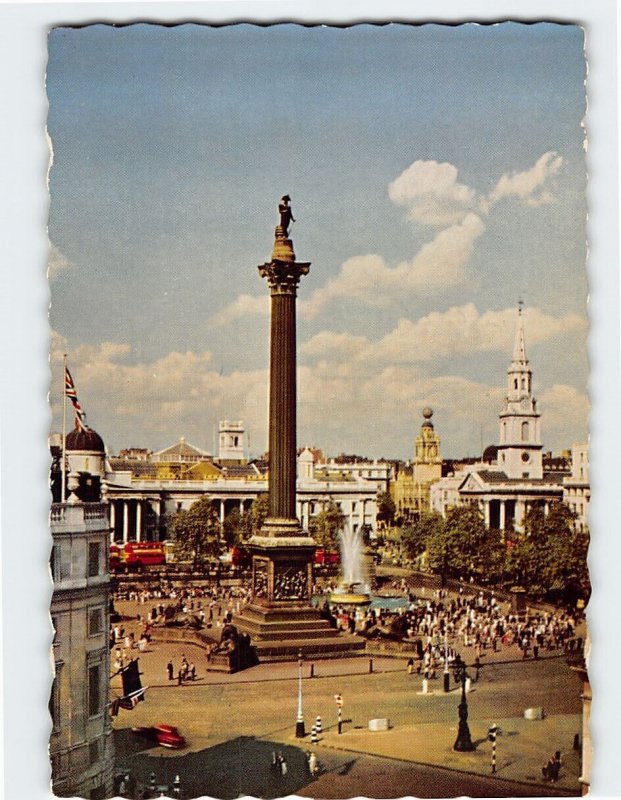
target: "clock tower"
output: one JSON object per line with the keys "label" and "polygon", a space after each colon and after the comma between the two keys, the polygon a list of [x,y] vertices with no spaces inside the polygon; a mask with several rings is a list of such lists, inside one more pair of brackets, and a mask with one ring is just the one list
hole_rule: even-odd
{"label": "clock tower", "polygon": [[507,372],[507,393],[499,416],[500,424],[500,441],[498,449],[498,465],[510,479],[543,479],[541,434],[540,427],[540,414],[537,409],[537,402],[532,394],[532,373],[525,351],[524,322],[521,300],[518,306],[518,316],[513,356]]}
{"label": "clock tower", "polygon": [[415,455],[413,465],[413,479],[415,483],[431,483],[440,479],[442,471],[442,461],[440,449],[440,438],[435,432],[431,419],[433,412],[431,408],[425,407],[423,411],[424,422],[422,424],[420,432],[415,441]]}

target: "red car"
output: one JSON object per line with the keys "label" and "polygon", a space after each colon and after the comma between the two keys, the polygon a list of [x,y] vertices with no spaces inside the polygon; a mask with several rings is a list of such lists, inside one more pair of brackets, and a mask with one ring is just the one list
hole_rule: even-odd
{"label": "red car", "polygon": [[160,746],[176,749],[183,748],[186,744],[186,740],[179,732],[177,727],[164,724],[159,724],[152,727],[139,727],[131,728],[134,734],[150,739]]}

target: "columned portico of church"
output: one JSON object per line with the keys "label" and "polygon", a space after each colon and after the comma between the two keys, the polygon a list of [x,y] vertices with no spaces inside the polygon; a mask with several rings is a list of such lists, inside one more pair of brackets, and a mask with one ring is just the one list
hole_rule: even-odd
{"label": "columned portico of church", "polygon": [[498,471],[488,470],[479,470],[465,475],[459,489],[460,503],[475,503],[482,514],[486,527],[502,531],[523,531],[526,514],[531,509],[537,507],[542,509],[547,515],[551,502],[563,500],[563,486],[561,482],[547,481],[511,481]]}

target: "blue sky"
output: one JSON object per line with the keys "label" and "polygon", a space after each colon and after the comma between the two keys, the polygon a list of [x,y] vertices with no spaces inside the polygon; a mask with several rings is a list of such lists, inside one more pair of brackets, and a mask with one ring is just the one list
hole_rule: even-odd
{"label": "blue sky", "polygon": [[410,458],[423,407],[431,404],[446,456],[473,454],[497,438],[497,419],[512,345],[517,299],[525,299],[527,348],[541,409],[544,446],[556,451],[586,438],[587,400],[584,157],[585,69],[582,31],[576,26],[503,24],[491,26],[357,26],[344,29],[295,26],[97,26],[57,29],[50,34],[47,88],[50,105],[48,127],[54,155],[50,178],[50,264],[54,426],[60,428],[60,361],[66,351],[87,417],[113,451],[130,444],[158,449],[182,435],[211,450],[213,425],[221,418],[245,420],[255,454],[266,447],[268,291],[255,267],[270,257],[278,198],[289,192],[297,221],[291,230],[298,258],[313,262],[299,292],[299,443],[377,456]]}

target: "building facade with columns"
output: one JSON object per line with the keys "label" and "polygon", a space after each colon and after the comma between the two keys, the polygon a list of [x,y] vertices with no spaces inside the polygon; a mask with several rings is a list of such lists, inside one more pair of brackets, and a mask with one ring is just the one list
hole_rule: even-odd
{"label": "building facade with columns", "polygon": [[504,531],[523,530],[525,515],[531,507],[537,506],[547,511],[551,502],[564,500],[564,475],[558,472],[544,474],[543,468],[541,430],[541,416],[533,393],[532,374],[526,353],[524,323],[521,303],[518,314],[512,358],[507,371],[506,394],[499,417],[499,442],[496,463],[475,465],[462,473],[443,479],[431,487],[431,507],[444,515],[449,505],[476,504],[483,515],[487,527]]}
{"label": "building facade with columns", "polygon": [[[221,523],[235,509],[244,514],[258,496],[268,492],[268,476],[253,463],[232,468],[224,468],[212,479],[179,479],[169,480],[143,476],[140,472],[107,470],[105,479],[110,505],[110,522],[112,542],[165,540],[168,535],[167,526],[169,518],[176,512],[187,509],[201,497],[208,496],[217,508]],[[303,527],[331,501],[339,505],[348,523],[354,531],[365,525],[375,531],[377,508],[377,492],[384,490],[385,470],[377,465],[367,465],[375,474],[370,478],[362,477],[358,470],[349,470],[347,464],[328,469],[323,464],[316,468],[309,450],[303,450],[298,459],[298,477],[296,487],[296,510]]]}
{"label": "building facade with columns", "polygon": [[77,796],[100,800],[113,795],[113,748],[108,702],[109,666],[109,600],[110,596],[109,553],[109,508],[102,485],[104,453],[103,442],[93,430],[72,431],[66,438],[66,462],[69,468],[64,502],[60,502],[58,481],[54,482],[55,495],[50,514],[50,526],[53,543],[50,563],[53,581],[53,591],[50,611],[54,632],[52,654],[55,671],[49,706],[52,720],[50,747],[53,792],[58,796]]}

